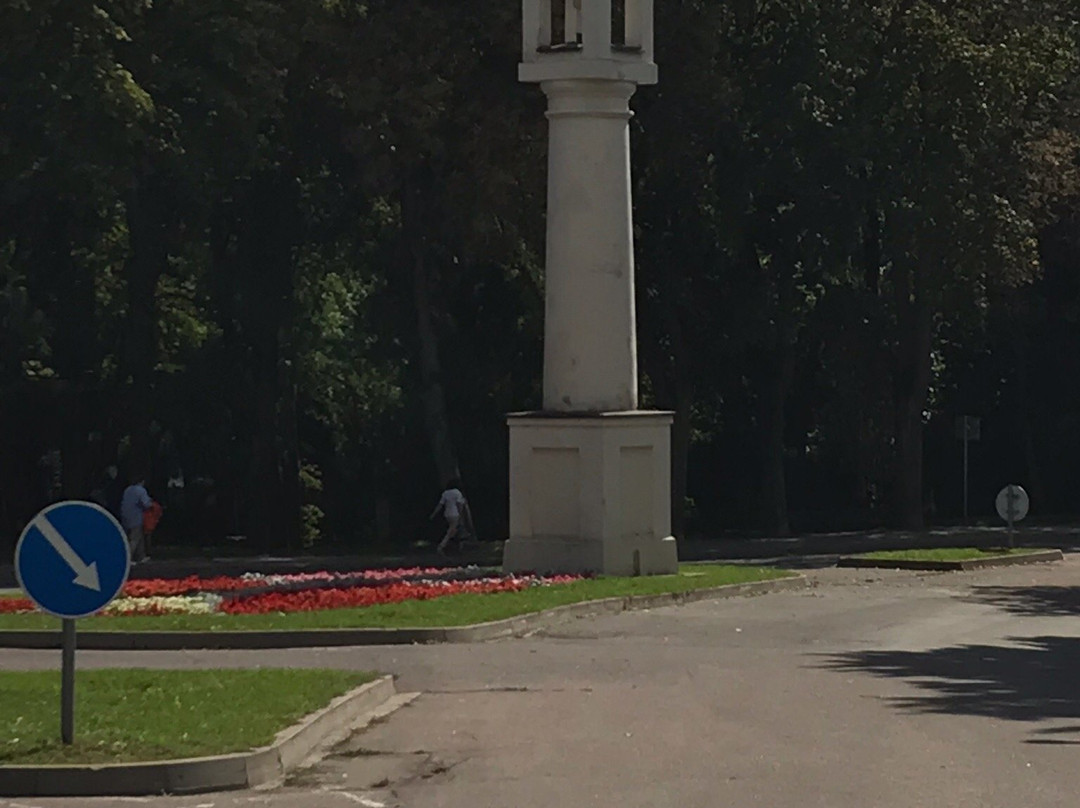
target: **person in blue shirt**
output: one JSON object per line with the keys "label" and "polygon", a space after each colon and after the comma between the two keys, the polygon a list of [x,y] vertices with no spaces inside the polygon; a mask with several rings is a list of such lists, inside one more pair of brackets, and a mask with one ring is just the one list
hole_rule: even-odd
{"label": "person in blue shirt", "polygon": [[140,563],[148,559],[145,550],[145,538],[143,526],[143,514],[152,507],[153,503],[145,486],[145,479],[143,475],[138,475],[135,481],[125,489],[122,495],[120,508],[121,514],[121,524],[127,534],[130,548],[132,563]]}

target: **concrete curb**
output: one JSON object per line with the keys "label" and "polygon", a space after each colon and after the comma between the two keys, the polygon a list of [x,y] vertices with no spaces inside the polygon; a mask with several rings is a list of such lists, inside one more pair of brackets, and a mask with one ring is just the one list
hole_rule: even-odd
{"label": "concrete curb", "polygon": [[1063,560],[1063,553],[1056,549],[1005,556],[996,556],[956,561],[928,561],[875,559],[856,556],[840,557],[837,562],[837,567],[860,568],[875,568],[938,571],[965,571]]}
{"label": "concrete curb", "polygon": [[[755,595],[808,587],[805,575],[794,575],[786,578],[700,589],[687,592],[632,596],[580,602],[518,617],[463,627],[380,629],[336,629],[257,631],[175,632],[121,632],[79,631],[77,641],[80,650],[240,650],[431,643],[470,643],[520,636],[573,618],[674,605],[703,600]],[[55,649],[60,648],[60,631],[0,631],[0,648]]]}
{"label": "concrete curb", "polygon": [[396,695],[393,677],[385,676],[353,690],[279,734],[272,745],[247,752],[208,757],[121,764],[17,766],[0,766],[0,797],[142,796],[156,794],[187,794],[250,788],[279,779],[320,751],[341,740],[357,725],[363,724]]}

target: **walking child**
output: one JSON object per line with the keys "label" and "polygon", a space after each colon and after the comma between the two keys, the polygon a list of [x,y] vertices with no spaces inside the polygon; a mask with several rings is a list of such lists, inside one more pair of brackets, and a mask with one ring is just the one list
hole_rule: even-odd
{"label": "walking child", "polygon": [[467,525],[471,524],[471,515],[467,501],[460,489],[460,481],[455,478],[448,481],[436,507],[429,518],[433,520],[441,510],[448,525],[447,531],[437,547],[437,551],[441,554],[445,554],[445,549],[451,539],[458,535],[463,516]]}

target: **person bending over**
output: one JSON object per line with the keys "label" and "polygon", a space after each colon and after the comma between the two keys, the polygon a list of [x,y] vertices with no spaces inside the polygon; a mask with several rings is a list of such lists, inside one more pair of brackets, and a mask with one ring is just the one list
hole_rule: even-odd
{"label": "person bending over", "polygon": [[463,516],[466,520],[466,524],[470,522],[468,502],[460,489],[460,481],[456,478],[449,481],[429,519],[434,519],[441,510],[448,525],[447,531],[437,547],[437,551],[442,555],[451,539],[458,535]]}

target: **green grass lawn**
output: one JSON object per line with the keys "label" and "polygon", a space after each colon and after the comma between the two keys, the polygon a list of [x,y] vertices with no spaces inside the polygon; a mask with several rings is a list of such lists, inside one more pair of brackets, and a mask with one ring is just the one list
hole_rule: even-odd
{"label": "green grass lawn", "polygon": [[1030,548],[989,548],[985,549],[973,548],[939,548],[937,549],[920,549],[896,551],[881,551],[862,554],[857,557],[876,560],[933,561],[962,561],[1035,552],[1042,551]]}
{"label": "green grass lawn", "polygon": [[375,674],[326,670],[171,670],[118,669],[77,671],[75,701],[75,743],[67,747],[60,742],[60,672],[0,672],[0,765],[127,762],[202,756],[245,751],[272,743],[276,734],[350,690],[375,678]]}
{"label": "green grass lawn", "polygon": [[[775,569],[703,564],[682,565],[678,575],[626,578],[606,577],[516,592],[485,594],[464,593],[426,601],[410,601],[359,608],[283,614],[241,615],[191,615],[93,617],[78,621],[79,630],[150,631],[278,630],[282,629],[444,627],[465,626],[528,614],[567,604],[612,597],[680,592],[725,585],[789,577],[792,573]],[[58,629],[60,620],[40,613],[0,615],[0,630]]]}

